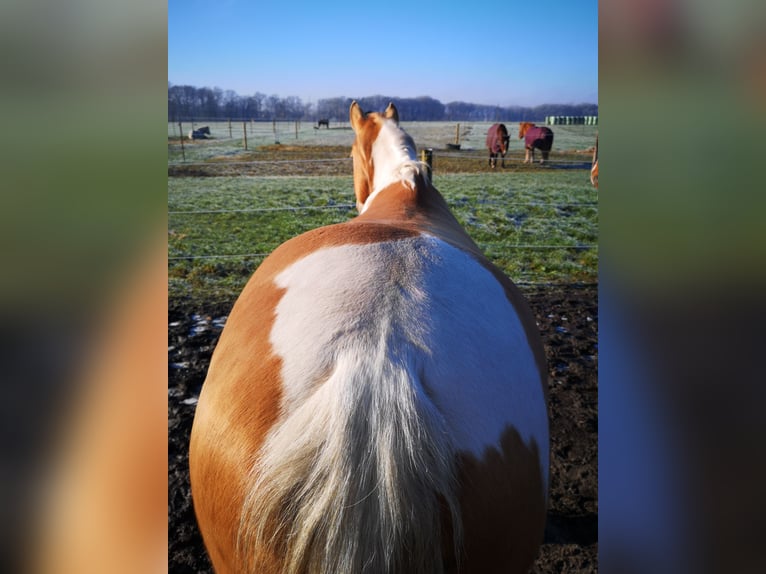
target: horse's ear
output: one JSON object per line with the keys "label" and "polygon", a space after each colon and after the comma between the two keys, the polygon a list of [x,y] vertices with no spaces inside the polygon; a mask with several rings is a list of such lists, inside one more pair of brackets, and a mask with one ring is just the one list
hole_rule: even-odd
{"label": "horse's ear", "polygon": [[350,116],[350,122],[353,129],[356,132],[361,125],[364,118],[364,114],[360,107],[358,103],[354,100],[351,105],[349,114]]}
{"label": "horse's ear", "polygon": [[393,103],[394,102],[390,102],[383,114],[385,118],[389,119],[393,119],[396,124],[399,125],[399,118],[398,111]]}

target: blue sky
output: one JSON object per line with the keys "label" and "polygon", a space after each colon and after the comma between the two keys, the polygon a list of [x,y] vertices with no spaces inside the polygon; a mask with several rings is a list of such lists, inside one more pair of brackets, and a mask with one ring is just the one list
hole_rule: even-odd
{"label": "blue sky", "polygon": [[256,0],[168,0],[168,79],[171,83],[231,89],[243,96],[259,92],[282,97],[299,96],[305,103],[336,96],[359,97],[378,95],[401,97],[431,96],[445,103],[458,100],[480,104],[532,106],[545,103],[598,103],[598,0],[549,0],[545,2],[494,0],[451,2],[385,2],[367,3],[330,0],[326,2]]}

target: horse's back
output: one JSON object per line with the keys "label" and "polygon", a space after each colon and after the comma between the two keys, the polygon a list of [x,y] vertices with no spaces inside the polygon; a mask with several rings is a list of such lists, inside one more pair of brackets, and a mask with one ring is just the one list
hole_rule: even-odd
{"label": "horse's back", "polygon": [[[385,350],[396,352],[397,357],[380,355],[376,361],[401,360],[405,352],[420,374],[428,396],[439,404],[456,438],[456,448],[481,454],[485,446],[498,440],[508,421],[523,426],[525,440],[540,434],[532,422],[538,419],[510,396],[514,386],[528,385],[541,393],[543,372],[533,326],[518,297],[509,293],[510,284],[499,280],[502,274],[483,259],[431,235],[402,227],[367,223],[326,227],[288,241],[263,263],[233,309],[210,369],[211,378],[224,360],[223,354],[239,352],[239,340],[246,333],[257,336],[268,349],[259,349],[280,357],[281,400],[295,404],[332,368],[340,350],[356,353],[360,359]],[[258,333],[253,333],[252,322],[257,311],[266,319]],[[467,395],[452,405],[444,402],[461,394]],[[228,338],[238,346],[228,351],[226,345]],[[470,392],[465,383],[476,379]]]}
{"label": "horse's back", "polygon": [[[508,423],[517,424],[526,441],[540,434],[534,424],[538,413],[530,414],[527,407],[512,399],[513,385],[536,387],[542,400],[539,366],[528,340],[529,332],[496,275],[474,256],[431,235],[417,234],[408,237],[397,235],[389,239],[327,246],[311,253],[286,267],[274,279],[282,293],[269,339],[281,359],[286,401],[298,401],[332,366],[340,351],[356,353],[360,360],[385,350],[396,354],[377,356],[381,370],[386,362],[409,360],[418,373],[427,395],[443,413],[455,438],[455,448],[481,454],[486,446],[497,441]],[[448,401],[465,394],[453,404]]]}
{"label": "horse's back", "polygon": [[[286,269],[276,279],[284,290],[272,336],[277,354],[283,358],[285,401],[299,412],[303,400],[324,385],[339,383],[322,377],[353,366],[346,383],[368,387],[371,394],[364,402],[392,419],[388,425],[368,429],[370,437],[401,433],[401,443],[408,442],[404,428],[416,427],[423,443],[415,445],[411,457],[431,457],[430,468],[420,468],[421,475],[450,474],[434,462],[437,458],[448,457],[454,473],[453,491],[447,487],[452,479],[442,477],[434,484],[408,493],[405,479],[400,506],[423,504],[419,499],[438,496],[437,509],[454,495],[464,534],[462,562],[468,572],[514,572],[532,562],[543,532],[548,475],[548,432],[542,368],[530,331],[494,271],[468,253],[427,234],[363,244],[343,245],[317,251]],[[340,382],[337,393],[348,395],[341,403],[353,403],[353,396],[364,391],[347,388]],[[437,519],[445,530],[452,519],[442,509]],[[442,539],[440,553],[450,556],[452,542]],[[363,436],[366,423],[355,427],[355,436]],[[397,456],[378,451],[378,456],[386,461]],[[418,571],[411,563],[395,571]],[[400,403],[404,394],[413,397],[412,403]],[[380,448],[375,438],[365,450]],[[409,420],[405,413],[413,413],[419,420]],[[313,408],[310,416],[323,420]]]}
{"label": "horse's back", "polygon": [[486,139],[485,143],[488,148],[492,149],[493,146],[496,139],[496,135],[498,124],[494,124],[489,127],[487,132]]}
{"label": "horse's back", "polygon": [[[438,548],[393,560],[394,570],[417,570],[428,562],[450,564],[452,523],[459,520],[465,533],[461,562],[471,571],[492,571],[491,564],[507,565],[524,554],[529,538],[541,537],[547,484],[547,420],[538,345],[494,269],[472,255],[435,237],[391,225],[342,225],[313,231],[285,243],[260,266],[236,303],[216,349],[198,406],[190,457],[195,507],[208,548],[219,571],[237,570],[237,546],[242,544],[241,522],[258,522],[261,512],[292,522],[283,536],[319,540],[327,519],[345,536],[376,537],[369,555],[388,553],[384,540],[403,535],[399,547],[427,547],[435,529],[446,533]],[[244,541],[260,572],[287,569],[277,551]],[[421,508],[423,516],[404,528],[372,517],[382,508]],[[284,515],[296,490],[307,489],[308,510]],[[303,473],[284,482],[281,497],[265,501],[258,494],[280,489],[271,484],[301,468]],[[310,476],[329,476],[347,471],[343,481],[308,485]],[[244,538],[266,540],[268,524],[245,531]],[[360,545],[343,537],[328,544],[342,554],[341,544]],[[318,561],[313,569],[339,568],[338,563]],[[308,543],[313,554],[321,553],[321,544]],[[359,565],[358,559],[346,557],[345,563]],[[315,461],[317,468],[305,467],[307,460]],[[264,465],[253,473],[257,459]]]}
{"label": "horse's back", "polygon": [[553,142],[553,133],[551,129],[544,126],[534,126],[529,128],[525,136],[525,145],[528,147],[535,147],[544,150],[550,150]]}

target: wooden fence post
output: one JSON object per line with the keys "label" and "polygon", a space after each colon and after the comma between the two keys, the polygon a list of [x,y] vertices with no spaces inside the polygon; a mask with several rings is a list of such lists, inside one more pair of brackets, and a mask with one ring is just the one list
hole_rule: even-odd
{"label": "wooden fence post", "polygon": [[430,181],[432,178],[432,170],[433,152],[433,148],[425,148],[421,150],[421,162],[425,163],[427,167],[427,174]]}
{"label": "wooden fence post", "polygon": [[248,150],[247,137],[247,122],[243,120],[243,127],[244,143],[244,147],[246,151]]}
{"label": "wooden fence post", "polygon": [[182,153],[182,157],[183,161],[185,161],[184,138],[183,132],[182,125],[181,121],[178,122],[180,136],[180,140]]}
{"label": "wooden fence post", "polygon": [[455,144],[458,145],[460,144],[460,124],[458,123],[456,127],[456,133]]}
{"label": "wooden fence post", "polygon": [[230,137],[230,139],[233,139],[232,133],[231,118],[229,118],[228,121],[228,125]]}

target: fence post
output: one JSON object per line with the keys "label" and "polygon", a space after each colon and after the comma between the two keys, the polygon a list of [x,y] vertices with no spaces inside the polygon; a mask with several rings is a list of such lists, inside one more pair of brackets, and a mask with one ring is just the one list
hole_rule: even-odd
{"label": "fence post", "polygon": [[455,144],[458,145],[460,144],[460,124],[458,123],[456,127],[456,133]]}
{"label": "fence post", "polygon": [[247,122],[243,120],[243,125],[244,143],[244,147],[246,151],[248,150],[247,137]]}
{"label": "fence post", "polygon": [[295,124],[295,138],[297,141],[298,137],[298,122],[296,119]]}
{"label": "fence post", "polygon": [[180,136],[180,140],[182,153],[182,158],[185,163],[185,157],[184,142],[184,138],[181,121],[178,122]]}
{"label": "fence post", "polygon": [[228,121],[228,125],[230,137],[230,139],[233,139],[232,133],[231,118],[229,118]]}
{"label": "fence post", "polygon": [[432,170],[433,152],[433,148],[425,148],[421,150],[421,162],[425,163],[427,167],[427,171],[428,179],[432,181]]}

